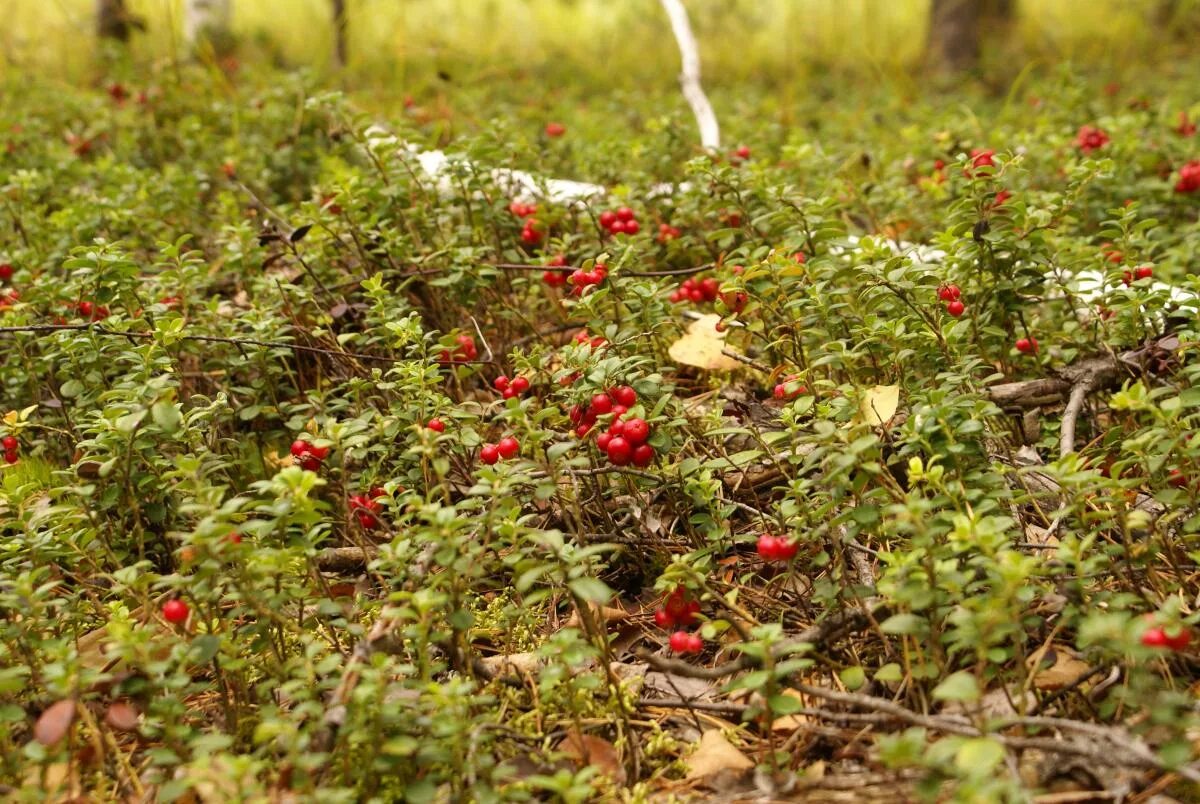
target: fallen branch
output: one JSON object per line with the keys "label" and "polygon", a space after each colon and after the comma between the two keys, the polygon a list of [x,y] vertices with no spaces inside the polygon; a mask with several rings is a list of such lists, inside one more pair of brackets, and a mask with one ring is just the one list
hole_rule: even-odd
{"label": "fallen branch", "polygon": [[670,20],[672,30],[680,51],[682,65],[679,79],[682,91],[693,112],[697,122],[703,147],[710,150],[717,150],[720,146],[719,125],[712,107],[700,83],[700,59],[698,46],[690,25],[687,12],[681,0],[661,0],[662,5]]}

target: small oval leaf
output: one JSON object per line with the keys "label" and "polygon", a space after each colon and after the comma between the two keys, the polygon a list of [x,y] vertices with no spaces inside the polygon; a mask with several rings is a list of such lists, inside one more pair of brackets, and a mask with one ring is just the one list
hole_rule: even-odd
{"label": "small oval leaf", "polygon": [[68,732],[74,720],[76,711],[76,703],[74,699],[64,699],[53,704],[42,713],[34,727],[34,738],[45,747],[53,746],[62,740]]}

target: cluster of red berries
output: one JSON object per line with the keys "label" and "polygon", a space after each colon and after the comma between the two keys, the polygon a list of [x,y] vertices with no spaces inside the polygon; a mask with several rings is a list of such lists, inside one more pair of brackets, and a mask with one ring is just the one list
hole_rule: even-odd
{"label": "cluster of red berries", "polygon": [[[1142,645],[1156,648],[1161,647],[1173,651],[1181,651],[1188,647],[1192,639],[1191,630],[1182,627],[1175,635],[1170,635],[1163,627],[1152,625],[1142,633],[1141,640]],[[1148,615],[1145,620],[1152,622],[1152,616]]]}
{"label": "cluster of red berries", "polygon": [[961,289],[955,284],[947,284],[942,286],[938,290],[938,298],[942,301],[946,302],[946,312],[953,317],[957,318],[962,316],[965,311],[965,304],[960,300],[961,294]]}
{"label": "cluster of red berries", "polygon": [[386,496],[386,491],[379,487],[373,487],[366,495],[358,494],[350,496],[349,501],[350,512],[354,513],[361,527],[365,530],[374,530],[380,526],[380,521],[377,515],[381,508],[380,498]]}
{"label": "cluster of red berries", "polygon": [[623,234],[636,235],[640,230],[640,225],[633,210],[625,205],[614,211],[608,209],[599,215],[599,224],[611,234]]}
{"label": "cluster of red berries", "polygon": [[1015,347],[1017,351],[1023,354],[1034,354],[1038,352],[1039,346],[1037,339],[1031,336],[1019,338],[1015,343]]}
{"label": "cluster of red berries", "polygon": [[665,243],[681,236],[681,230],[664,222],[659,224],[659,232],[656,239],[661,243]]}
{"label": "cluster of red berries", "polygon": [[1120,263],[1124,260],[1123,252],[1115,248],[1111,242],[1104,242],[1100,247],[1102,254],[1107,261],[1115,264]]}
{"label": "cluster of red berries", "polygon": [[601,284],[607,278],[607,265],[598,262],[591,270],[576,269],[569,275],[569,280],[573,287],[571,295],[582,296],[587,287]]}
{"label": "cluster of red berries", "polygon": [[654,620],[659,627],[666,629],[677,628],[670,636],[669,643],[671,650],[677,653],[697,653],[703,649],[703,641],[700,636],[681,629],[693,626],[697,620],[695,616],[701,609],[698,601],[688,601],[685,590],[677,588],[665,598],[663,607],[655,611]]}
{"label": "cluster of red berries", "polygon": [[788,561],[795,557],[799,548],[796,542],[784,536],[777,536],[769,534],[763,534],[758,539],[756,545],[757,554],[766,562]]}
{"label": "cluster of red berries", "polygon": [[605,347],[608,343],[607,339],[602,336],[590,336],[587,331],[581,329],[574,335],[573,340],[579,344],[588,344],[593,350]]}
{"label": "cluster of red berries", "polygon": [[775,385],[773,391],[774,399],[789,401],[795,399],[809,392],[807,388],[804,384],[796,384],[799,379],[799,375],[791,375],[781,382]]}
{"label": "cluster of red berries", "polygon": [[507,399],[516,397],[525,392],[529,389],[530,383],[527,378],[520,376],[511,379],[504,375],[499,375],[493,382],[493,387],[502,393],[503,398]]}
{"label": "cluster of red berries", "polygon": [[996,167],[994,159],[995,151],[991,149],[975,148],[970,153],[971,159],[971,163],[969,167],[965,168],[963,172],[965,177],[970,178],[974,176],[975,170],[985,167]]}
{"label": "cluster of red berries", "polygon": [[162,607],[162,614],[165,620],[173,624],[181,624],[185,622],[189,615],[189,608],[186,602],[180,599],[171,599],[164,603]]}
{"label": "cluster of red berries", "polygon": [[[626,420],[615,417],[606,431],[597,436],[596,444],[599,449],[605,452],[609,461],[616,466],[624,466],[631,463],[640,468],[648,467],[653,461],[656,453],[653,447],[646,442],[652,432],[646,420],[637,417]],[[593,406],[597,398],[593,397]]]}
{"label": "cluster of red berries", "polygon": [[716,278],[710,276],[706,277],[691,277],[684,279],[676,290],[672,291],[669,297],[670,301],[674,303],[689,301],[697,303],[715,301],[719,295],[719,283]]}
{"label": "cluster of red berries", "polygon": [[556,255],[546,262],[547,269],[542,274],[542,278],[545,283],[552,287],[561,287],[566,283],[568,275],[566,271],[552,269],[564,267],[566,263],[564,255]]}
{"label": "cluster of red berries", "polygon": [[537,204],[527,204],[514,200],[509,205],[509,211],[516,216],[524,220],[521,236],[521,241],[527,245],[537,245],[545,238],[545,230],[534,216],[537,211]]}
{"label": "cluster of red berries", "polygon": [[1083,125],[1078,131],[1075,140],[1075,144],[1084,154],[1088,154],[1103,147],[1109,143],[1110,139],[1106,132],[1099,128],[1088,125]]}
{"label": "cluster of red berries", "polygon": [[1174,188],[1175,192],[1182,193],[1191,193],[1200,191],[1200,160],[1191,160],[1179,169],[1179,173],[1180,177]]}
{"label": "cluster of red berries", "polygon": [[1153,267],[1149,265],[1135,267],[1132,271],[1126,270],[1122,272],[1122,281],[1125,286],[1131,286],[1132,282],[1151,278],[1153,275]]}
{"label": "cluster of red berries", "polygon": [[315,472],[319,470],[324,459],[328,456],[329,446],[318,446],[308,441],[297,439],[291,444],[290,453],[303,470]]}
{"label": "cluster of red berries", "polygon": [[19,457],[18,453],[19,445],[19,440],[14,436],[8,435],[0,439],[0,444],[3,448],[5,462],[10,465],[17,463]]}
{"label": "cluster of red berries", "polygon": [[465,334],[456,336],[456,346],[454,352],[445,349],[441,351],[438,362],[442,364],[471,361],[478,358],[478,351],[473,338]]}
{"label": "cluster of red berries", "polygon": [[480,448],[480,460],[489,465],[493,465],[501,459],[508,459],[517,455],[520,450],[520,444],[516,438],[509,436],[501,439],[496,444],[486,443]]}
{"label": "cluster of red berries", "polygon": [[108,317],[109,311],[105,305],[95,304],[94,302],[85,300],[72,305],[72,309],[81,317],[93,321],[99,321]]}

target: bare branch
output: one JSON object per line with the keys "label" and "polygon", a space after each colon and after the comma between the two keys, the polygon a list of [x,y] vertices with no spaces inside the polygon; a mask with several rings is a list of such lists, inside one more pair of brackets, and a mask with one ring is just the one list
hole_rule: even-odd
{"label": "bare branch", "polygon": [[680,0],[660,0],[670,20],[673,33],[678,44],[682,63],[680,82],[683,93],[691,108],[700,130],[701,142],[704,148],[716,151],[720,146],[719,125],[714,111],[701,86],[699,49],[685,8]]}

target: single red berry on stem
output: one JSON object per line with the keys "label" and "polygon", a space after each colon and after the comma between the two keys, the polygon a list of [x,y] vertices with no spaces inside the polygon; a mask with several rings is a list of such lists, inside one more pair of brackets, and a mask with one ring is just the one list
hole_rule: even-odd
{"label": "single red berry on stem", "polygon": [[631,387],[626,385],[615,388],[610,392],[610,396],[618,403],[627,407],[631,407],[637,403],[637,392]]}
{"label": "single red berry on stem", "polygon": [[508,377],[504,375],[500,375],[494,379],[493,384],[494,389],[502,392],[510,388],[510,381]]}
{"label": "single red berry on stem", "polygon": [[957,318],[962,316],[965,311],[965,306],[960,300],[952,300],[946,306],[946,312],[953,317]]}
{"label": "single red berry on stem", "polygon": [[623,222],[628,222],[634,220],[636,216],[633,210],[625,205],[616,210],[616,218]]}
{"label": "single red berry on stem", "polygon": [[650,430],[648,423],[644,419],[638,418],[631,418],[624,422],[623,431],[623,436],[632,444],[636,446],[644,443],[649,438]]}
{"label": "single red berry on stem", "polygon": [[492,465],[496,463],[500,458],[500,454],[497,446],[492,444],[484,444],[480,450],[480,458],[485,464]]}
{"label": "single red berry on stem", "polygon": [[516,438],[509,436],[500,440],[496,446],[499,455],[504,458],[511,458],[519,452],[520,448],[519,442]]}
{"label": "single red berry on stem", "polygon": [[4,450],[9,451],[18,449],[19,445],[18,439],[11,435],[7,435],[0,442]]}
{"label": "single red berry on stem", "polygon": [[172,599],[163,604],[162,611],[164,619],[173,624],[181,624],[187,620],[189,613],[189,607],[185,601],[178,599]]}
{"label": "single red berry on stem", "polygon": [[596,393],[591,399],[591,409],[598,415],[604,415],[610,413],[613,407],[613,401],[609,395],[604,393]]}
{"label": "single red berry on stem", "polygon": [[675,619],[669,612],[664,609],[655,610],[654,617],[655,622],[659,627],[667,629],[675,626]]}
{"label": "single red berry on stem", "polygon": [[1032,354],[1038,352],[1038,342],[1036,338],[1029,337],[1024,339],[1024,337],[1017,340],[1015,344],[1016,350],[1023,354]]}
{"label": "single red berry on stem", "polygon": [[426,427],[431,430],[438,433],[443,433],[445,430],[445,423],[441,420],[437,418],[433,418],[427,423]]}
{"label": "single red berry on stem", "polygon": [[525,392],[530,388],[530,381],[524,377],[520,376],[515,378],[511,382],[510,387],[517,395]]}
{"label": "single red berry on stem", "polygon": [[640,468],[644,468],[650,465],[653,461],[656,454],[654,448],[648,444],[640,444],[634,448],[632,455],[632,461],[634,465]]}

